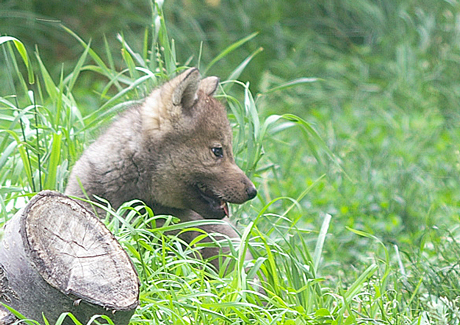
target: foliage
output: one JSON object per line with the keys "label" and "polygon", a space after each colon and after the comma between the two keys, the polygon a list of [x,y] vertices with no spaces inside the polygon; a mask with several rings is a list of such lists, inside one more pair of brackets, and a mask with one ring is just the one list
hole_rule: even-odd
{"label": "foliage", "polygon": [[[223,77],[219,96],[227,103],[235,134],[234,149],[238,163],[259,186],[258,199],[241,207],[231,207],[238,223],[245,225],[241,247],[229,258],[238,266],[235,272],[223,278],[192,256],[201,247],[184,247],[178,238],[164,235],[164,231],[176,226],[171,218],[163,228],[150,228],[159,216],[142,215],[127,203],[108,224],[132,257],[142,280],[141,304],[132,323],[215,324],[253,323],[258,324],[459,324],[458,246],[459,188],[458,111],[459,40],[458,23],[460,7],[456,1],[319,1],[212,1],[169,1],[164,2],[122,1],[107,4],[105,18],[120,17],[106,27],[111,32],[129,20],[131,29],[115,37],[99,35],[88,43],[90,28],[70,29],[53,24],[48,26],[70,47],[72,60],[64,66],[53,64],[52,45],[43,40],[45,54],[30,51],[33,42],[20,37],[1,36],[0,151],[0,200],[3,222],[35,192],[41,189],[63,190],[69,169],[91,138],[119,112],[186,66],[200,66],[200,70]],[[240,254],[247,245],[256,259],[245,265]],[[49,7],[40,17],[71,11]],[[263,276],[264,293],[258,292],[255,275]],[[34,19],[29,2],[20,3],[25,14]],[[15,8],[15,1],[7,1],[0,14]],[[148,3],[154,17],[143,16]],[[120,14],[115,8],[117,4],[127,9]],[[96,19],[88,13],[87,25]],[[97,3],[87,9],[101,8]]]}

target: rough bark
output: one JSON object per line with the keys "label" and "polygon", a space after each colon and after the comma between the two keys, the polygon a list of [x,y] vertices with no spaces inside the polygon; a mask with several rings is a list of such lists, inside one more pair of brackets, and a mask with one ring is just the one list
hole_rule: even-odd
{"label": "rough bark", "polygon": [[[42,312],[52,325],[63,312],[71,312],[80,322],[85,323],[94,315],[107,315],[117,324],[128,324],[130,319],[138,305],[139,285],[137,274],[131,261],[114,237],[100,221],[89,211],[77,202],[59,193],[48,191],[44,191],[35,196],[24,209],[20,210],[5,226],[3,239],[0,245],[0,301],[16,310],[26,317],[43,323]],[[8,319],[5,315],[2,322],[8,325]],[[74,323],[67,318],[67,323]]]}

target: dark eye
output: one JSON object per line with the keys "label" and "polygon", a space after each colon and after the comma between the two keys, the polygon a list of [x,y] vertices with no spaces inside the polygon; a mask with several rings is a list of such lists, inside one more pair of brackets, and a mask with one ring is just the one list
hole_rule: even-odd
{"label": "dark eye", "polygon": [[223,153],[224,155],[223,148],[221,147],[215,147],[211,148],[212,151],[215,156],[219,158],[223,158]]}

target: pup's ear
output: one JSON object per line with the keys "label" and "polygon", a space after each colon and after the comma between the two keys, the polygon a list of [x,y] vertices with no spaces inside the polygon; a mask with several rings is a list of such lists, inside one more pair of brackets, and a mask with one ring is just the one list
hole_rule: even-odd
{"label": "pup's ear", "polygon": [[199,85],[199,89],[203,91],[206,95],[211,96],[215,93],[218,87],[219,82],[219,78],[217,77],[211,76],[213,77],[209,77],[202,79]]}
{"label": "pup's ear", "polygon": [[147,131],[162,130],[169,130],[173,124],[179,121],[185,110],[190,109],[196,101],[198,89],[200,86],[200,74],[197,68],[191,68],[177,76],[167,83],[153,91],[145,100],[142,106],[143,122],[143,126]]}
{"label": "pup's ear", "polygon": [[170,83],[173,89],[172,98],[171,98],[173,105],[178,106],[180,105],[185,108],[189,108],[193,105],[197,98],[197,93],[200,82],[200,74],[197,68],[191,68],[186,71],[170,81]]}

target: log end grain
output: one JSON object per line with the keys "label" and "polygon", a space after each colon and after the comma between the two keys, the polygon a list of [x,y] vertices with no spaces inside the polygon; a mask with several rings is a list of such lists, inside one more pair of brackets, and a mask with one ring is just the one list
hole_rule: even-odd
{"label": "log end grain", "polygon": [[43,191],[36,195],[25,208],[18,212],[5,226],[4,236],[0,244],[0,302],[5,303],[31,319],[40,320],[43,313],[51,323],[56,320],[62,312],[70,312],[85,324],[93,315],[102,314],[109,316],[117,324],[127,324],[139,303],[139,280],[131,260],[105,225],[80,203],[57,192]]}
{"label": "log end grain", "polygon": [[24,239],[28,242],[28,249],[35,265],[45,280],[51,285],[67,294],[71,294],[80,299],[115,310],[127,310],[137,306],[139,285],[137,275],[131,261],[114,237],[102,223],[89,211],[77,202],[65,196],[48,191],[36,197],[24,215],[23,222],[25,233]]}

